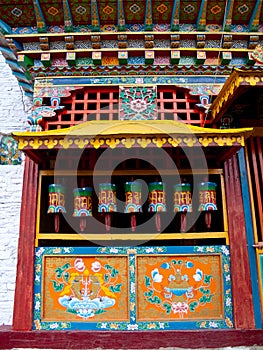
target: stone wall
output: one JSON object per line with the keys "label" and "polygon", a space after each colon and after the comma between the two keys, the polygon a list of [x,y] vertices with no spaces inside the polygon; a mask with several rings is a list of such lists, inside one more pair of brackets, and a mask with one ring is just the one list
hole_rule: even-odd
{"label": "stone wall", "polygon": [[[23,172],[23,160],[21,165],[0,165],[0,287],[0,325],[4,324],[8,325],[12,324],[13,305],[16,273],[17,249],[19,227]],[[32,103],[32,99],[24,94],[22,89],[19,85],[10,68],[6,63],[0,51],[0,136],[5,135],[9,136],[12,131],[21,131],[25,129],[27,116],[29,114]]]}

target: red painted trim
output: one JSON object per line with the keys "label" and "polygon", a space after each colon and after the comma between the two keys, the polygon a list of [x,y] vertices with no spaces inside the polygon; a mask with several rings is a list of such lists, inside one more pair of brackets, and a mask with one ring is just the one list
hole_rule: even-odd
{"label": "red painted trim", "polygon": [[6,327],[0,327],[0,349],[22,348],[57,349],[117,349],[147,349],[172,348],[176,347],[185,348],[215,348],[233,346],[244,346],[263,345],[263,330],[219,330],[175,331],[145,331],[131,332],[123,331],[119,332],[66,331],[30,331],[26,332],[18,331],[12,331]]}
{"label": "red painted trim", "polygon": [[255,328],[252,294],[252,289],[250,279],[250,274],[245,225],[244,216],[244,212],[241,189],[240,179],[237,156],[235,155],[225,163],[225,173],[227,204],[229,227],[230,248],[231,256],[231,276],[233,292],[234,314],[235,328],[240,329],[251,329]]}
{"label": "red painted trim", "polygon": [[33,298],[34,264],[34,245],[35,235],[36,215],[37,193],[38,166],[30,159],[26,157],[25,163],[23,185],[21,210],[20,215],[20,229],[18,245],[18,252],[17,271],[15,295],[13,321],[13,330],[32,330]]}

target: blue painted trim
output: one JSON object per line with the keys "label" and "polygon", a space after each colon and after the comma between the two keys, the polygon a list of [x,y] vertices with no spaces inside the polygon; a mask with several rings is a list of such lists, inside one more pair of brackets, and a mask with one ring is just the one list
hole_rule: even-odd
{"label": "blue painted trim", "polygon": [[[152,20],[152,1],[150,0],[146,0],[145,16],[144,21],[145,29],[148,30],[152,30],[153,21]],[[151,23],[149,24],[146,23],[149,16],[151,19]],[[150,8],[148,12],[148,10],[149,6]]]}
{"label": "blue painted trim", "polygon": [[[174,26],[174,21],[177,20],[178,20],[178,28],[179,26],[179,14],[180,4],[180,0],[174,0],[173,10],[172,11],[171,24],[170,24],[172,29]],[[176,18],[175,16],[176,12],[178,12]]]}
{"label": "blue painted trim", "polygon": [[33,98],[33,92],[30,92],[25,90],[25,96],[27,96],[31,98]]}
{"label": "blue painted trim", "polygon": [[204,9],[205,3],[206,0],[202,0],[201,3],[199,11],[197,20],[196,24],[197,28],[199,27],[200,19],[202,18],[202,14]]}
{"label": "blue painted trim", "polygon": [[21,65],[18,64],[17,61],[6,59],[6,63],[10,66],[13,71],[15,71],[19,72],[24,73],[24,71]]}
{"label": "blue painted trim", "polygon": [[5,33],[10,34],[12,33],[12,28],[2,20],[0,18],[0,29],[2,29]]}
{"label": "blue painted trim", "polygon": [[251,204],[249,190],[245,158],[244,153],[243,147],[238,153],[239,164],[241,185],[242,189],[242,194],[245,216],[246,234],[248,246],[248,252],[250,264],[251,283],[252,287],[252,293],[254,309],[255,320],[256,328],[261,329],[262,327],[262,317],[260,305],[260,296],[258,282],[258,274],[256,254],[255,248],[253,246],[254,243],[253,226],[251,210]]}
{"label": "blue painted trim", "polygon": [[16,57],[14,53],[11,49],[4,47],[0,46],[0,50],[5,58],[5,59],[9,59],[16,60]]}
{"label": "blue painted trim", "polygon": [[229,15],[230,9],[234,0],[229,0],[231,1],[227,1],[227,6],[225,10],[225,13],[223,21],[222,29],[224,30],[226,25],[226,21],[227,21]]}
{"label": "blue painted trim", "polygon": [[70,6],[68,0],[65,0],[65,2],[63,2],[63,6],[65,3],[66,9],[64,7],[65,18],[67,18],[67,21],[69,19],[71,23],[71,26],[75,25],[73,23],[73,18],[71,12]]}
{"label": "blue painted trim", "polygon": [[[125,28],[125,23],[126,23],[124,11],[124,7],[123,0],[119,0],[118,3],[118,26],[124,30]],[[123,23],[119,23],[122,21],[123,21]]]}
{"label": "blue painted trim", "polygon": [[[94,29],[96,29],[96,31],[99,31],[100,25],[100,18],[99,13],[97,0],[91,0],[91,25],[93,26],[94,14],[96,19],[97,17],[98,23],[95,27],[94,25]],[[93,6],[94,3],[94,8]]]}
{"label": "blue painted trim", "polygon": [[254,7],[249,23],[248,30],[250,31],[252,29],[253,23],[258,12],[259,8],[259,7],[261,4],[262,0],[257,0],[257,1]]}
{"label": "blue painted trim", "polygon": [[33,90],[32,86],[26,83],[19,81],[18,82],[18,83],[24,90],[27,95],[31,97],[33,96]]}
{"label": "blue painted trim", "polygon": [[136,77],[114,77],[110,76],[106,77],[101,77],[78,77],[66,78],[60,77],[56,78],[54,77],[48,81],[54,85],[75,85],[83,85],[87,84],[98,85],[103,84],[101,85],[110,84],[132,84],[130,83],[139,84],[138,81],[140,78],[140,84],[149,84],[150,82],[153,84],[158,84],[162,83],[183,85],[195,83],[196,84],[224,84],[226,80],[226,77],[200,77],[192,76],[188,77],[186,76],[182,77],[174,76],[164,76],[152,77],[148,76],[139,78],[135,76]]}

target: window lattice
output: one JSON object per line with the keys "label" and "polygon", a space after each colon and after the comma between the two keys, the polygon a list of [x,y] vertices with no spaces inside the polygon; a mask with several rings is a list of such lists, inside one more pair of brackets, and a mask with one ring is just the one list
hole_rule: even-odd
{"label": "window lattice", "polygon": [[[87,121],[96,120],[119,120],[119,87],[88,87],[80,90],[76,90],[72,92],[71,96],[62,98],[61,104],[65,107],[58,112],[56,118],[50,120],[46,120],[44,126],[44,130],[51,130],[70,127]],[[187,90],[181,89],[177,89],[172,87],[158,86],[157,91],[158,120],[174,120],[189,124],[200,126],[211,124],[211,119],[206,117],[204,110],[198,109],[196,105],[200,102],[198,96],[190,95]]]}

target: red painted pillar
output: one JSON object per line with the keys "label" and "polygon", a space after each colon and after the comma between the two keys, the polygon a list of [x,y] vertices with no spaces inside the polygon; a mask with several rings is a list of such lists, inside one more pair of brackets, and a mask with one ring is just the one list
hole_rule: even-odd
{"label": "red painted pillar", "polygon": [[235,154],[232,158],[225,162],[224,171],[225,169],[225,180],[227,204],[229,228],[230,247],[231,259],[231,275],[233,294],[234,314],[235,328],[240,329],[251,329],[255,328],[254,314],[250,273],[245,225],[244,210],[242,198],[240,178],[237,156]]}
{"label": "red painted pillar", "polygon": [[13,319],[13,330],[32,330],[33,300],[34,274],[34,247],[36,218],[37,194],[38,176],[38,165],[26,156],[24,172],[21,209],[20,216],[20,228],[18,246],[18,253],[17,270],[15,296]]}

